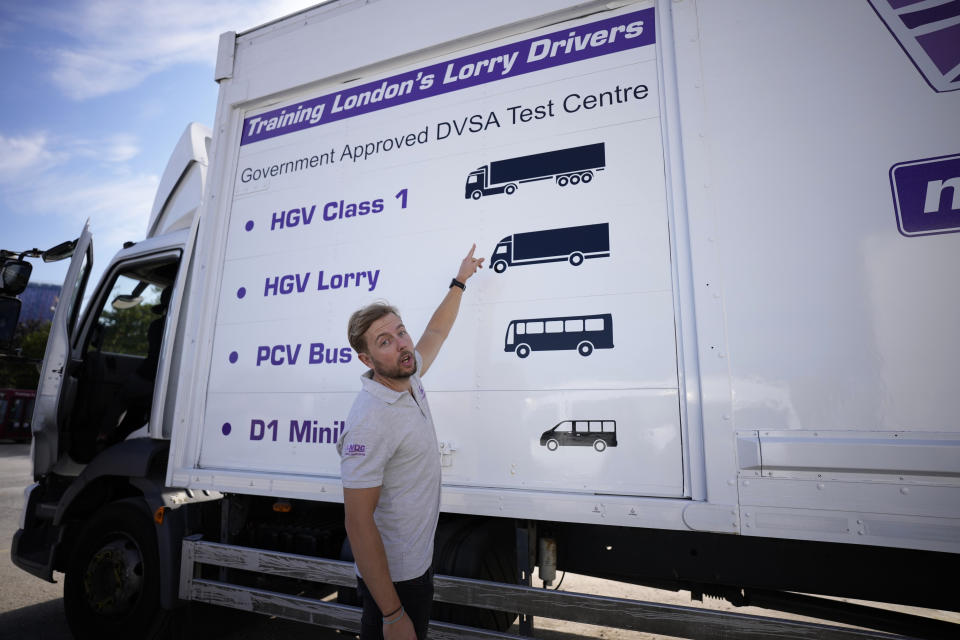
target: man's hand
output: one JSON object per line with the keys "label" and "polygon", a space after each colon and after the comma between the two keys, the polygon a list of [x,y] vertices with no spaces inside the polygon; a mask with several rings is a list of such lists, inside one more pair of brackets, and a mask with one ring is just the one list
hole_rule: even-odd
{"label": "man's hand", "polygon": [[474,258],[474,253],[477,245],[474,243],[467,255],[463,260],[460,266],[456,279],[461,282],[465,283],[477,270],[481,268],[485,258]]}
{"label": "man's hand", "polygon": [[383,632],[384,640],[417,640],[417,636],[414,627],[410,618],[405,613],[402,617],[392,624],[383,624]]}
{"label": "man's hand", "polygon": [[[434,313],[416,347],[422,358],[422,365],[420,369],[420,376],[425,375],[450,331],[458,314],[460,302],[463,293],[460,288],[451,285],[442,301]],[[475,258],[474,253],[477,245],[473,244],[470,250],[461,263],[456,279],[464,284],[482,265],[484,258]]]}

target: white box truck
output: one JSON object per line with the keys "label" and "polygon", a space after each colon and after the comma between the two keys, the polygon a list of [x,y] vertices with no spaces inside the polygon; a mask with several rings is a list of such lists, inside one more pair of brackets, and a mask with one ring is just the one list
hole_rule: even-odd
{"label": "white box truck", "polygon": [[[242,32],[222,35],[216,68],[220,91],[213,130],[191,125],[176,147],[159,187],[145,238],[118,251],[98,284],[86,281],[93,250],[87,229],[78,239],[44,360],[33,423],[34,476],[11,552],[17,565],[44,579],[65,571],[65,608],[74,632],[99,638],[144,636],[185,600],[210,602],[356,630],[357,609],[304,596],[334,589],[348,602],[353,576],[343,532],[337,442],[364,368],[349,348],[344,330],[350,312],[377,297],[399,305],[407,326],[420,333],[464,248],[475,241],[484,256],[510,233],[606,225],[611,255],[579,265],[545,262],[472,278],[456,325],[426,381],[437,428],[443,476],[434,633],[495,638],[517,615],[561,617],[689,637],[802,634],[789,623],[529,589],[532,567],[551,568],[750,603],[920,636],[949,637],[956,629],[820,597],[829,596],[957,610],[955,577],[960,571],[960,125],[960,39],[953,5],[869,0],[674,2],[493,1],[470,7],[439,1],[339,0]],[[530,185],[507,197],[464,199],[463,177],[487,162],[603,143],[603,178],[573,189]],[[545,349],[525,359],[503,348],[504,330],[519,318],[552,320],[557,345],[597,314],[609,319],[609,345],[584,357],[574,348]],[[616,425],[616,446],[539,446],[545,429],[586,420]],[[823,627],[817,637],[868,637],[870,633]]]}

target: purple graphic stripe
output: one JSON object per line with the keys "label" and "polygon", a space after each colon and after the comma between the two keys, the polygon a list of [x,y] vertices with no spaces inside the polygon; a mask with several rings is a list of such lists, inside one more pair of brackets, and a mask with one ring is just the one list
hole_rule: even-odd
{"label": "purple graphic stripe", "polygon": [[507,78],[649,45],[655,43],[654,10],[651,8],[547,34],[446,61],[276,109],[244,120],[241,145],[248,144],[324,124]]}
{"label": "purple graphic stripe", "polygon": [[906,27],[911,29],[954,17],[960,15],[960,0],[952,0],[952,1],[926,9],[901,14],[901,19]]}
{"label": "purple graphic stripe", "polygon": [[903,7],[908,6],[922,2],[927,0],[888,0],[889,5],[894,9],[897,10]]}
{"label": "purple graphic stripe", "polygon": [[950,27],[919,36],[917,40],[924,50],[930,57],[941,73],[946,74],[960,63],[960,23]]}

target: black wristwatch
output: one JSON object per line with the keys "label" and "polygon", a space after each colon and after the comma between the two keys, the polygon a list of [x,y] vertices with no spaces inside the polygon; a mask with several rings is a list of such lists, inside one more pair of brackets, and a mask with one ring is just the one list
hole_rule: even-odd
{"label": "black wristwatch", "polygon": [[460,288],[461,290],[465,291],[465,283],[459,281],[455,278],[453,278],[448,288],[451,288],[455,286]]}

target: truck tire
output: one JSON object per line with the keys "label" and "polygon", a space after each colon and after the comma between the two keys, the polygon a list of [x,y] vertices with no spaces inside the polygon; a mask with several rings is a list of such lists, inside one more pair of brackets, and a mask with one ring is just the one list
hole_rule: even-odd
{"label": "truck tire", "polygon": [[[434,557],[434,570],[436,574],[513,584],[517,584],[515,533],[510,521],[472,517],[441,520],[437,530]],[[448,604],[435,601],[433,605],[432,619],[480,628],[506,631],[517,617],[516,613],[459,605]]]}
{"label": "truck tire", "polygon": [[569,263],[573,266],[578,266],[583,263],[584,259],[584,255],[578,252],[573,252],[568,258]]}
{"label": "truck tire", "polygon": [[579,344],[577,348],[578,353],[582,356],[586,357],[592,354],[594,348],[592,344],[588,341],[584,341]]}
{"label": "truck tire", "polygon": [[493,268],[496,273],[503,273],[507,268],[507,264],[504,260],[500,260],[494,263]]}
{"label": "truck tire", "polygon": [[580,175],[578,174],[573,174],[569,176],[569,180],[571,185],[575,185],[579,184],[580,180]]}
{"label": "truck tire", "polygon": [[525,358],[529,356],[531,351],[529,346],[525,344],[521,344],[516,347],[516,355],[521,359]]}
{"label": "truck tire", "polygon": [[558,176],[556,180],[557,184],[561,187],[565,187],[568,183],[569,182],[569,178],[568,177],[564,175],[565,176]]}
{"label": "truck tire", "polygon": [[513,184],[508,184],[504,189],[504,190],[507,195],[511,195],[516,192],[517,188],[517,186]]}
{"label": "truck tire", "polygon": [[68,561],[64,586],[64,607],[68,624],[75,638],[95,638],[99,640],[125,640],[131,638],[152,638],[160,631],[169,614],[160,607],[160,566],[156,531],[146,504],[140,499],[128,499],[109,504],[94,514],[82,528]]}
{"label": "truck tire", "polygon": [[471,194],[471,198],[474,200],[479,200],[482,196],[482,192],[479,190],[474,190]]}
{"label": "truck tire", "polygon": [[582,183],[586,184],[592,181],[593,176],[593,172],[588,171],[581,174],[580,178],[582,182]]}

